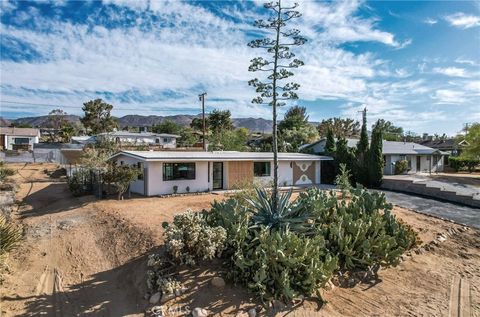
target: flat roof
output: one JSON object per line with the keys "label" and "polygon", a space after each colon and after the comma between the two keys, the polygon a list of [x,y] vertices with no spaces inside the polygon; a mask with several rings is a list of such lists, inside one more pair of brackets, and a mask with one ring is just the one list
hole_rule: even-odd
{"label": "flat roof", "polygon": [[39,130],[34,128],[27,128],[7,127],[0,127],[0,134],[10,135],[19,136],[38,136],[39,134]]}
{"label": "flat roof", "polygon": [[101,136],[123,137],[133,137],[137,138],[148,137],[166,137],[177,138],[181,137],[179,135],[163,133],[140,132],[138,132],[118,131],[113,131],[115,132],[108,132],[97,134]]}
{"label": "flat roof", "polygon": [[[273,160],[273,152],[249,152],[227,151],[199,152],[201,151],[122,151],[113,155],[110,159],[123,155],[146,161],[253,161],[251,160],[264,161]],[[278,153],[278,161],[300,161],[305,160],[310,161],[333,160],[333,157],[299,153]]]}

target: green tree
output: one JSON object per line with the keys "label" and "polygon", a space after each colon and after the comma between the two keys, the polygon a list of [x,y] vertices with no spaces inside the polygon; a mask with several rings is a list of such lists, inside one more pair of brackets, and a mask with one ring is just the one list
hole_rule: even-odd
{"label": "green tree", "polygon": [[218,110],[216,109],[212,111],[208,117],[208,125],[210,128],[213,134],[218,134],[224,131],[233,130],[234,126],[231,117],[231,112],[228,110]]}
{"label": "green tree", "polygon": [[464,150],[461,156],[466,157],[470,159],[479,160],[480,158],[480,123],[473,123],[472,125],[468,127],[467,132],[465,136],[465,141],[469,143],[468,144],[466,148]]}
{"label": "green tree", "polygon": [[279,124],[278,127],[279,132],[281,133],[286,130],[290,130],[294,128],[298,129],[309,125],[308,120],[308,116],[306,112],[306,107],[296,106],[292,107],[285,113],[284,118]]}
{"label": "green tree", "polygon": [[395,141],[402,141],[404,132],[402,127],[398,127],[393,125],[390,121],[387,121],[383,119],[379,119],[373,126],[372,124],[372,130],[376,127],[381,130],[384,140]]}
{"label": "green tree", "polygon": [[369,153],[370,158],[368,163],[369,169],[369,178],[368,182],[370,186],[379,187],[381,184],[383,176],[384,163],[383,156],[383,136],[381,123],[379,119],[373,129]]}
{"label": "green tree", "polygon": [[180,147],[190,147],[194,145],[197,141],[197,138],[194,133],[193,129],[189,128],[184,128],[180,133],[180,137],[178,141],[177,142]]}
{"label": "green tree", "polygon": [[295,54],[291,52],[291,48],[305,43],[306,39],[301,36],[298,29],[286,30],[286,25],[292,20],[301,16],[300,12],[293,10],[299,5],[296,3],[292,6],[283,7],[280,0],[277,2],[264,3],[265,8],[272,11],[272,16],[267,20],[257,20],[254,25],[259,28],[268,32],[272,32],[274,36],[265,38],[253,40],[248,45],[252,48],[260,48],[266,50],[266,55],[270,56],[269,60],[262,57],[257,57],[251,60],[249,71],[255,72],[260,71],[266,75],[266,79],[262,81],[256,78],[249,81],[249,85],[253,86],[259,95],[251,101],[258,104],[267,104],[272,107],[272,113],[273,123],[272,128],[273,170],[272,211],[277,213],[278,199],[278,150],[277,107],[285,105],[284,101],[292,99],[298,99],[297,91],[299,87],[298,83],[291,82],[284,84],[280,82],[294,75],[291,69],[297,68],[305,64],[301,60],[294,58]]}
{"label": "green tree", "polygon": [[328,129],[327,131],[325,148],[325,152],[328,154],[330,154],[335,153],[336,149],[335,145],[335,141],[333,131],[332,129]]}
{"label": "green tree", "polygon": [[336,118],[331,118],[324,120],[319,124],[317,128],[321,137],[326,137],[329,129],[332,130],[333,134],[338,137],[342,137],[346,138],[353,137],[358,137],[360,130],[360,123],[351,119],[346,118],[346,119],[339,118],[335,117]]}
{"label": "green tree", "polygon": [[180,134],[183,129],[184,128],[180,125],[169,119],[165,119],[167,120],[164,120],[159,124],[153,127],[152,128],[152,132],[156,133],[175,134]]}
{"label": "green tree", "polygon": [[213,134],[209,139],[209,150],[239,151],[247,151],[248,149],[247,143],[249,134],[249,130],[245,128],[240,128],[235,130],[228,130],[221,133]]}
{"label": "green tree", "polygon": [[136,180],[139,175],[143,173],[143,171],[141,171],[135,166],[119,165],[115,164],[109,164],[107,170],[102,174],[103,178],[107,183],[112,184],[116,187],[118,196],[118,200],[123,199],[123,196],[128,190],[132,181]]}
{"label": "green tree", "polygon": [[[191,124],[190,122],[190,127],[196,131],[203,131],[203,119],[201,118],[193,118]],[[205,121],[205,128],[207,132],[209,129],[209,127],[208,116]]]}
{"label": "green tree", "polygon": [[74,136],[75,135],[77,131],[76,132],[75,126],[70,123],[67,122],[66,124],[61,127],[60,131],[60,135],[62,139],[63,142],[67,143],[71,141],[72,136]]}
{"label": "green tree", "polygon": [[52,142],[56,142],[58,141],[58,137],[60,134],[60,129],[65,125],[68,123],[67,119],[65,118],[67,114],[66,112],[60,109],[55,109],[51,111],[48,113],[47,127],[50,128],[49,133],[49,141]]}
{"label": "green tree", "polygon": [[369,154],[368,156],[369,148],[369,144],[367,128],[366,108],[364,111],[361,130],[359,143],[357,143],[356,154],[356,167],[354,170],[355,175],[358,182],[367,187],[369,183]]}
{"label": "green tree", "polygon": [[293,127],[289,129],[285,130],[279,135],[282,145],[281,147],[283,151],[290,152],[299,152],[299,147],[302,145],[311,143],[319,139],[318,132],[314,126],[310,124],[306,124],[308,125],[297,127]]}
{"label": "green tree", "polygon": [[95,135],[101,133],[114,131],[112,130],[117,127],[117,123],[115,119],[111,116],[111,111],[113,108],[113,106],[105,102],[101,99],[96,99],[87,102],[83,104],[82,110],[84,111],[84,116],[80,120],[86,129],[89,130],[91,134]]}
{"label": "green tree", "polygon": [[[348,170],[352,171],[354,167],[355,157],[355,152],[354,150],[349,148],[347,140],[342,137],[337,139],[336,145],[336,149],[335,154],[334,156],[338,167],[342,164],[345,164]],[[355,185],[355,176],[353,173],[351,176],[351,183]],[[337,173],[338,175],[338,170]]]}

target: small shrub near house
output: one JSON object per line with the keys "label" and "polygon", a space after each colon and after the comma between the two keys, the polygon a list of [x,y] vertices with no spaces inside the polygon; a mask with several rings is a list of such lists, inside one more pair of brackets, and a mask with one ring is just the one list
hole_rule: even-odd
{"label": "small shrub near house", "polygon": [[0,181],[2,181],[3,182],[7,177],[12,176],[15,174],[15,170],[11,168],[7,167],[3,161],[0,161]]}
{"label": "small shrub near house", "polygon": [[400,160],[395,162],[395,172],[394,170],[395,175],[398,175],[406,173],[408,169],[408,161],[406,160]]}
{"label": "small shrub near house", "polygon": [[165,244],[168,252],[172,259],[179,263],[193,265],[200,259],[210,259],[221,256],[225,244],[226,234],[226,230],[219,226],[211,226],[207,224],[205,216],[200,213],[195,213],[191,211],[175,216],[172,224],[164,223],[166,240]]}

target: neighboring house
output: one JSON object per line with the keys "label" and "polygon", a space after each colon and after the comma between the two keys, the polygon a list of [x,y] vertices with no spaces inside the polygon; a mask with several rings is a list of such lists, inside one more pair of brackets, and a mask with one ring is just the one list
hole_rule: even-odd
{"label": "neighboring house", "polygon": [[156,145],[160,146],[164,148],[176,148],[176,139],[181,136],[170,134],[158,134],[147,132],[140,132],[140,133],[121,131],[114,131],[116,132],[102,133],[99,134],[95,137],[99,140],[108,140],[113,141],[120,144],[137,145]]}
{"label": "neighboring house", "polygon": [[[463,140],[459,142],[453,138],[449,139],[433,139],[423,140],[419,142],[419,144],[442,151],[449,154],[444,158],[448,159],[448,156],[459,156],[464,148],[469,145],[467,141]],[[444,162],[447,163],[447,161]]]}
{"label": "neighboring house", "polygon": [[94,143],[96,142],[96,137],[94,136],[72,136],[71,139],[70,143],[75,144],[80,144],[84,145]]}
{"label": "neighboring house", "polygon": [[2,127],[0,129],[0,149],[13,150],[32,150],[34,144],[39,143],[40,133],[38,129],[30,128],[3,127]]}
{"label": "neighboring house", "polygon": [[[393,175],[395,172],[395,162],[402,160],[408,160],[408,173],[425,172],[442,172],[445,164],[443,157],[449,153],[412,142],[407,142],[387,141],[383,140],[384,170],[384,175]],[[320,155],[325,153],[326,138],[303,147],[302,151]],[[360,139],[347,139],[347,146],[351,148],[355,148]]]}
{"label": "neighboring house", "polygon": [[[224,151],[212,152],[149,151],[122,151],[109,158],[118,164],[123,165],[137,166],[141,172],[137,180],[131,183],[131,191],[137,193],[148,196],[168,194],[173,193],[175,185],[179,193],[192,192],[202,192],[214,190],[231,189],[237,185],[256,181],[267,185],[273,179],[273,153]],[[329,157],[298,153],[279,153],[279,184],[283,186],[319,184],[321,179],[321,161],[333,159]]]}

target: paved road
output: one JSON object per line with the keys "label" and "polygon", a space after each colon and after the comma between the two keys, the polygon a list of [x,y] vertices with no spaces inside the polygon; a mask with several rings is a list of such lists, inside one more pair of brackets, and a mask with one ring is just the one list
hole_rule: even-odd
{"label": "paved road", "polygon": [[425,198],[413,195],[388,191],[384,191],[388,201],[401,207],[413,209],[425,214],[436,216],[452,220],[456,222],[480,229],[480,209],[467,207],[432,199]]}

